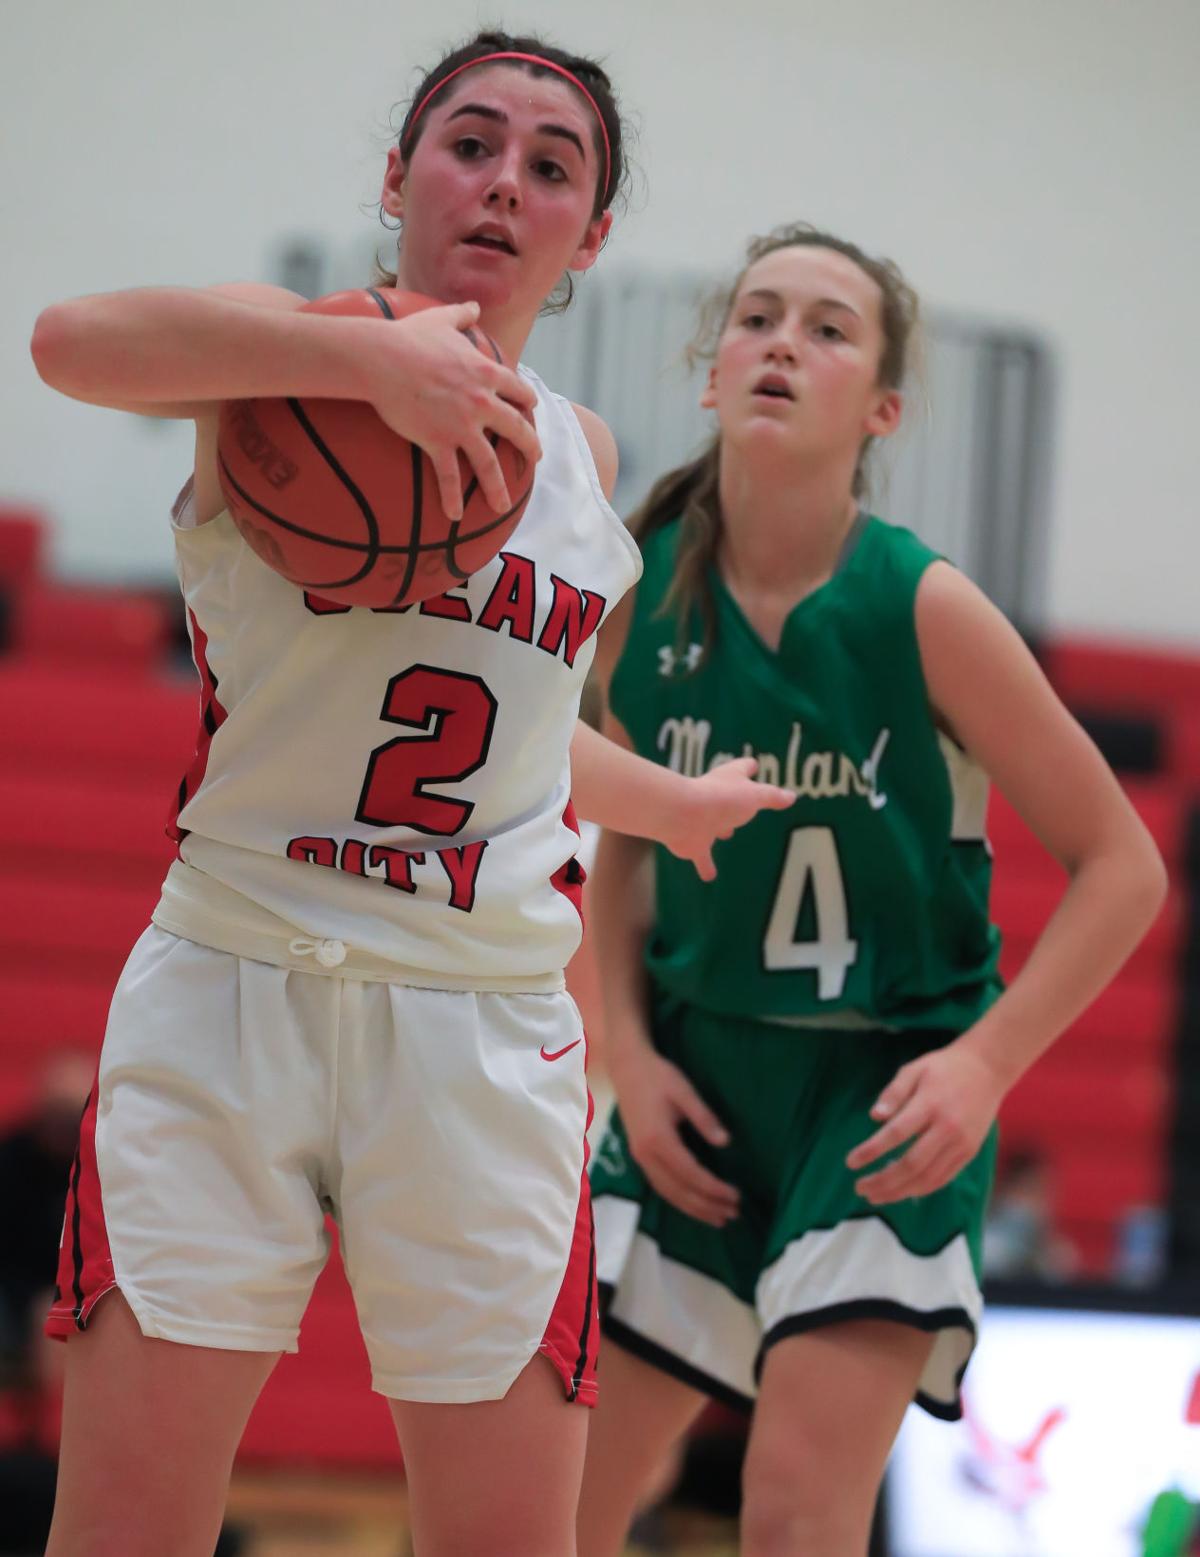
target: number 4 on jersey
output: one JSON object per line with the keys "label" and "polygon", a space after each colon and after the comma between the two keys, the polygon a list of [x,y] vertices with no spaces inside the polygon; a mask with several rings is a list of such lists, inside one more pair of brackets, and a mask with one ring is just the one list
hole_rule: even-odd
{"label": "number 4 on jersey", "polygon": [[[806,827],[792,831],[763,944],[763,958],[766,971],[812,970],[818,974],[818,999],[835,1001],[842,994],[848,970],[857,959],[857,942],[849,938],[846,896],[833,830],[827,827]],[[811,880],[813,893],[816,938],[800,942],[794,937]]]}

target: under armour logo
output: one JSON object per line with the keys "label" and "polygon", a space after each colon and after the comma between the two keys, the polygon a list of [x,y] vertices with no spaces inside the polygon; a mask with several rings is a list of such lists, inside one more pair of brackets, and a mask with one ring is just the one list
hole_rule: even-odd
{"label": "under armour logo", "polygon": [[680,672],[681,667],[685,673],[692,673],[699,664],[704,652],[702,644],[693,641],[681,655],[672,647],[664,645],[658,649],[659,674],[664,677],[670,677]]}

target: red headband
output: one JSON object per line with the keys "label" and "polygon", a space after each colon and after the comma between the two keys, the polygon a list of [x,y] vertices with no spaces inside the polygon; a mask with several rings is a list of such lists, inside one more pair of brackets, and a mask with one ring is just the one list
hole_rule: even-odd
{"label": "red headband", "polygon": [[603,189],[607,196],[611,169],[611,147],[605,122],[595,98],[575,75],[563,66],[535,54],[505,51],[493,53],[468,61],[449,73],[433,86],[420,102],[410,117],[405,137],[410,143],[413,130],[429,103],[448,83],[467,70],[491,62],[509,60],[531,63],[558,74],[572,84],[585,98],[593,110],[600,128],[605,150],[605,175]]}

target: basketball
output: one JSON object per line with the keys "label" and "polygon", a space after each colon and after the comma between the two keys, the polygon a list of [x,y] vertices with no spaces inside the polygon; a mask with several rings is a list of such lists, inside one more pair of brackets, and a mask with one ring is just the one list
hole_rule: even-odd
{"label": "basketball", "polygon": [[[421,449],[390,429],[369,404],[359,401],[286,397],[228,401],[221,408],[218,445],[218,476],[233,522],[259,557],[292,583],[346,605],[394,609],[440,594],[467,578],[495,555],[518,525],[532,489],[532,473],[524,456],[506,440],[491,437],[514,503],[507,513],[497,513],[488,504],[474,473],[460,454],[464,502],[462,519],[452,521],[443,513],[432,463]],[[306,311],[397,319],[440,304],[433,298],[383,288],[340,292],[302,305]],[[464,332],[476,347],[502,361],[497,344],[480,329]]]}

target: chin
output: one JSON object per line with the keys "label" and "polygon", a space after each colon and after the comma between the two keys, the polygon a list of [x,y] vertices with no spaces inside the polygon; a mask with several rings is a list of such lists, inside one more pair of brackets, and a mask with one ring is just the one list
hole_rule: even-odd
{"label": "chin", "polygon": [[514,276],[501,274],[495,269],[452,263],[443,274],[438,295],[449,301],[476,301],[483,311],[506,307],[513,301],[516,291]]}
{"label": "chin", "polygon": [[755,459],[771,462],[779,461],[790,462],[803,450],[804,440],[794,423],[790,424],[782,418],[752,417],[734,429],[722,428],[722,437],[745,454]]}
{"label": "chin", "polygon": [[751,416],[744,421],[738,431],[738,439],[750,442],[764,442],[773,445],[795,443],[800,435],[793,419],[777,414],[760,414]]}

